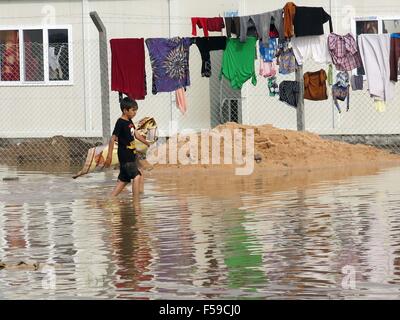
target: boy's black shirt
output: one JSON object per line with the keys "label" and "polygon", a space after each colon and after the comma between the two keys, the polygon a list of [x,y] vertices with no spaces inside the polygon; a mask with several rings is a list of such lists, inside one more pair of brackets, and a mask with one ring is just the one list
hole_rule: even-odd
{"label": "boy's black shirt", "polygon": [[135,140],[134,135],[134,131],[135,127],[132,120],[126,120],[119,118],[116,123],[114,128],[113,135],[118,136],[118,158],[121,165],[128,162],[132,162],[136,161],[136,156],[133,149],[134,145],[132,142]]}

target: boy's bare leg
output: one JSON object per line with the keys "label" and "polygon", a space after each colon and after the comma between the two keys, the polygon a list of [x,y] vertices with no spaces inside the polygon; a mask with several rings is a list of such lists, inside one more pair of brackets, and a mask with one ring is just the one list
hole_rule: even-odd
{"label": "boy's bare leg", "polygon": [[140,192],[140,175],[138,175],[133,179],[132,184],[132,193],[135,198],[138,196],[139,196]]}
{"label": "boy's bare leg", "polygon": [[140,178],[140,193],[144,193],[144,177],[143,170],[141,169],[139,169],[140,173],[141,173]]}
{"label": "boy's bare leg", "polygon": [[119,194],[125,187],[128,183],[120,181],[119,179],[117,183],[117,184],[112,192],[111,196],[114,197],[118,196]]}

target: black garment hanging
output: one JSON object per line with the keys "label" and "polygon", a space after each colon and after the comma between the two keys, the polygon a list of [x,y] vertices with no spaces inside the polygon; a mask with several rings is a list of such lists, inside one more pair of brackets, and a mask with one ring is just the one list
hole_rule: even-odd
{"label": "black garment hanging", "polygon": [[225,17],[225,26],[227,37],[231,38],[232,33],[236,35],[238,38],[240,35],[240,17]]}
{"label": "black garment hanging", "polygon": [[225,50],[227,38],[224,36],[219,36],[217,37],[212,37],[194,38],[194,41],[198,48],[200,52],[202,59],[202,64],[201,73],[202,77],[211,77],[211,64],[210,51],[217,50]]}
{"label": "black garment hanging", "polygon": [[300,88],[300,83],[297,81],[284,81],[280,83],[279,88],[279,93],[280,97],[279,100],[285,102],[289,105],[296,108],[298,103]]}
{"label": "black garment hanging", "polygon": [[332,20],[330,15],[321,7],[301,7],[297,6],[295,15],[294,20],[294,26],[295,36],[298,37],[304,36],[323,35],[324,33],[324,29],[323,25],[329,21],[330,33],[334,32],[333,31]]}

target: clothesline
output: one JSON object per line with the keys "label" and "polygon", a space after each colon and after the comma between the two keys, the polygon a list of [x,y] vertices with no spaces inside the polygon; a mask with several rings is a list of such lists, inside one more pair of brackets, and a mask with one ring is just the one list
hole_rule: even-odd
{"label": "clothesline", "polygon": [[[202,58],[201,75],[207,77],[211,77],[211,66],[210,51],[223,50],[222,65],[219,78],[223,76],[230,82],[233,89],[241,89],[243,84],[251,79],[254,86],[257,82],[254,66],[256,41],[259,39],[260,75],[269,79],[268,86],[271,97],[278,93],[276,78],[276,69],[279,65],[279,73],[283,75],[293,73],[296,69],[296,65],[302,65],[304,61],[311,59],[324,64],[334,64],[338,72],[336,82],[332,83],[332,73],[327,74],[323,69],[305,74],[305,98],[312,100],[327,100],[326,79],[332,86],[332,95],[339,112],[341,111],[337,100],[347,100],[347,110],[349,110],[349,89],[351,84],[353,90],[360,90],[363,82],[356,74],[350,79],[347,72],[360,68],[370,72],[367,76],[368,89],[377,84],[370,83],[368,75],[378,75],[372,66],[376,65],[376,61],[370,61],[367,56],[372,54],[368,50],[360,51],[354,36],[350,33],[343,36],[333,33],[331,16],[321,7],[305,7],[289,2],[282,9],[251,15],[228,17],[191,17],[193,38],[187,37],[131,39],[130,53],[123,58],[118,58],[118,39],[112,39],[113,70],[119,69],[117,73],[113,71],[112,90],[123,92],[137,99],[144,99],[147,93],[145,78],[144,61],[135,58],[136,66],[130,70],[139,70],[124,75],[124,65],[129,56],[138,56],[138,50],[143,51],[145,42],[149,52],[153,74],[152,93],[165,92],[176,92],[178,106],[182,113],[186,112],[186,101],[183,93],[190,84],[189,71],[189,47],[196,43]],[[295,107],[294,102],[298,101],[298,86],[296,82],[284,81],[279,85],[280,99]],[[394,63],[395,58],[384,55],[380,64],[388,75],[394,78],[388,65]],[[370,90],[371,96],[382,101],[390,100],[391,95]],[[118,72],[122,74],[120,79],[133,79],[127,89],[118,79]],[[209,37],[209,32],[223,32],[224,28],[227,35]],[[392,38],[392,46],[399,46],[399,52],[393,55],[400,54],[400,39]],[[328,36],[324,34],[324,25],[328,21],[330,32]],[[197,28],[203,29],[205,37],[197,37]],[[369,39],[372,35],[362,35],[363,39]],[[382,74],[382,82],[386,82],[386,74]],[[369,64],[367,69],[363,67],[367,60]],[[390,91],[390,86],[384,85],[386,91]]]}

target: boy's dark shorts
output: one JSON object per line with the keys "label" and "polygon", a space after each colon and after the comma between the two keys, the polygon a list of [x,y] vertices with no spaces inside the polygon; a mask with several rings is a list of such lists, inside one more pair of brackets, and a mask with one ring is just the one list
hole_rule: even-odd
{"label": "boy's dark shorts", "polygon": [[141,174],[138,168],[137,161],[133,162],[128,162],[120,165],[120,172],[118,178],[121,181],[127,183],[131,182],[131,179],[134,179],[136,176],[141,175]]}

